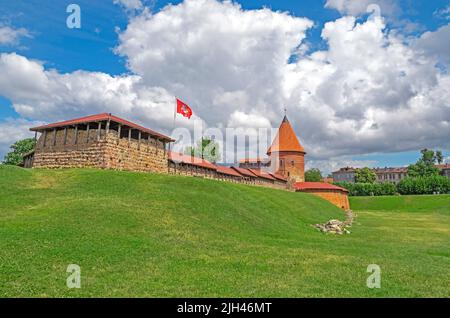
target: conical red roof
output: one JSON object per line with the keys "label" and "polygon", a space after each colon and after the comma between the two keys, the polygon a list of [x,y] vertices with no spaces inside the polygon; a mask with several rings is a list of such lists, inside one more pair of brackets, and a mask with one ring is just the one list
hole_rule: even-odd
{"label": "conical red roof", "polygon": [[272,144],[269,148],[267,152],[268,155],[273,152],[287,151],[300,152],[305,153],[304,149],[301,145],[295,133],[286,116],[285,116],[280,126],[276,136],[274,139]]}

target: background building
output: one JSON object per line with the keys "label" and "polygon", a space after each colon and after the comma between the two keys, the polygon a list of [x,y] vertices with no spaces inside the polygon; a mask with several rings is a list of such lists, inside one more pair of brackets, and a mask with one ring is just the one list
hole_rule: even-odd
{"label": "background building", "polygon": [[336,182],[347,182],[354,183],[355,181],[355,175],[356,169],[351,167],[340,168],[339,170],[332,173],[333,181]]}
{"label": "background building", "polygon": [[405,167],[387,167],[383,168],[376,168],[372,170],[377,174],[376,182],[381,183],[387,183],[385,182],[393,183],[397,183],[401,181],[403,179],[407,177],[407,173],[408,169]]}
{"label": "background building", "polygon": [[[372,169],[376,174],[376,182],[379,183],[397,183],[399,182],[408,176],[408,167],[386,167],[384,168],[376,168]],[[346,167],[332,173],[334,182],[346,182],[355,183],[355,176],[356,168]],[[441,175],[445,176],[450,178],[450,164],[440,164],[434,166],[439,169]]]}

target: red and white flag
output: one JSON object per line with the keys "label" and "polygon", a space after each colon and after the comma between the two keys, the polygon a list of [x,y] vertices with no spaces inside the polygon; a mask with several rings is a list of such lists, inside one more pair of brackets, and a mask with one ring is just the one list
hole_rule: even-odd
{"label": "red and white flag", "polygon": [[177,98],[176,97],[176,102],[177,104],[176,109],[176,113],[178,113],[187,118],[188,118],[189,120],[193,113],[191,108],[185,103]]}

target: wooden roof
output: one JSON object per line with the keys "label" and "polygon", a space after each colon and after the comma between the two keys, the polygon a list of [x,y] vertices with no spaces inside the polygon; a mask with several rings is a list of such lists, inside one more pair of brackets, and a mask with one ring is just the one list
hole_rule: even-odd
{"label": "wooden roof", "polygon": [[172,161],[178,163],[190,164],[191,165],[209,169],[216,170],[217,170],[217,166],[208,161],[208,160],[196,157],[183,154],[175,152],[170,152],[169,150],[168,154],[168,158]]}
{"label": "wooden roof", "polygon": [[222,166],[216,165],[217,169],[217,172],[220,173],[233,176],[242,177],[242,175],[235,170],[229,167]]}
{"label": "wooden roof", "polygon": [[77,124],[86,124],[88,123],[105,121],[109,120],[141,131],[149,134],[161,140],[172,142],[176,140],[150,129],[144,127],[124,119],[113,115],[109,113],[103,113],[101,114],[97,114],[64,121],[48,124],[36,127],[30,128],[31,131],[42,131],[54,128],[76,125]]}

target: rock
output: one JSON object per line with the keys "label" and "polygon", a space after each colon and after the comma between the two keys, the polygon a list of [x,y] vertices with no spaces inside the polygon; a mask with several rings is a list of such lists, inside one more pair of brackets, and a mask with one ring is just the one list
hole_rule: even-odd
{"label": "rock", "polygon": [[354,216],[352,211],[348,210],[347,212],[346,210],[346,220],[342,221],[334,219],[330,220],[324,224],[315,224],[314,227],[315,227],[322,232],[327,233],[335,234],[339,235],[348,234],[352,233],[350,231],[345,228],[347,227],[351,227],[353,220]]}

